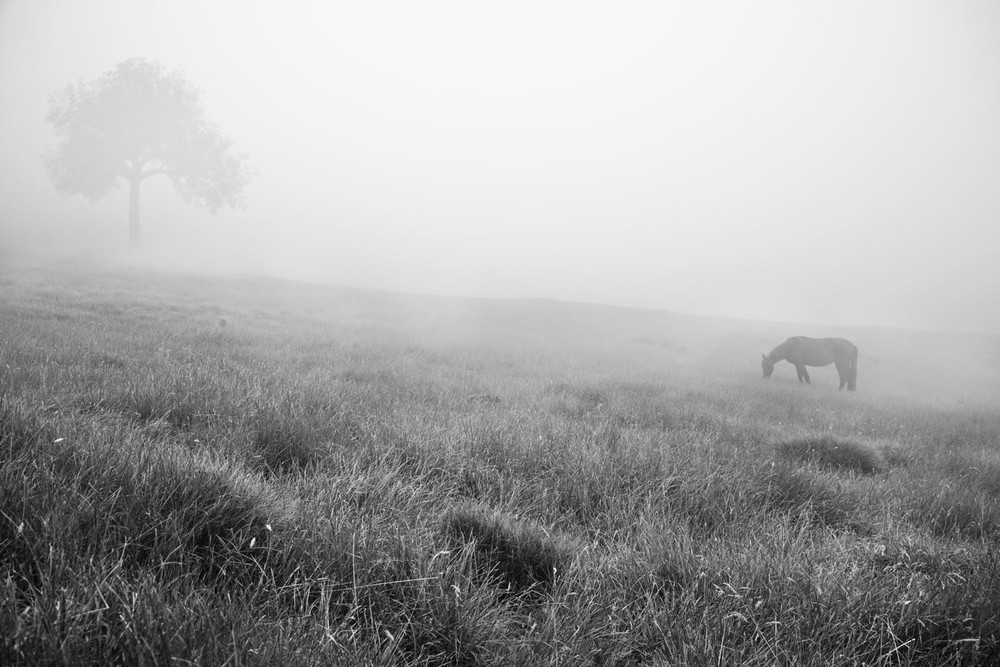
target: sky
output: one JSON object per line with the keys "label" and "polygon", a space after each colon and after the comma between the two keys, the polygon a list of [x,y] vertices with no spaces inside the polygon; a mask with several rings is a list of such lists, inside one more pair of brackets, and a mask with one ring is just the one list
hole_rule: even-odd
{"label": "sky", "polygon": [[211,213],[182,203],[166,179],[145,181],[142,194],[144,253],[198,270],[252,272],[334,284],[443,295],[551,298],[784,322],[1000,332],[1000,4],[992,0],[888,0],[716,2],[308,2],[100,0],[0,0],[0,248],[76,257],[126,251],[128,195],[125,187],[98,201],[57,195],[41,163],[59,141],[45,120],[50,94],[73,82],[93,80],[127,58],[146,57],[178,71],[202,91],[204,110],[251,160],[259,174],[246,190],[246,208]]}

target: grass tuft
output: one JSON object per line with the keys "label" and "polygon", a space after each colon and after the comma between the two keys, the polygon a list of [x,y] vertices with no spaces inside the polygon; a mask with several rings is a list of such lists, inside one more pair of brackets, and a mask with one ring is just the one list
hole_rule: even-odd
{"label": "grass tuft", "polygon": [[592,387],[579,387],[566,383],[554,383],[544,388],[542,393],[549,405],[552,413],[575,418],[581,418],[605,407],[609,401],[607,395],[599,389]]}
{"label": "grass tuft", "polygon": [[925,483],[918,483],[908,490],[907,516],[913,524],[941,537],[977,540],[1000,538],[1000,500],[977,488],[965,486],[959,480],[953,480],[936,486]]}
{"label": "grass tuft", "polygon": [[44,429],[36,416],[15,405],[5,394],[0,393],[0,463],[12,461],[22,452],[35,446],[43,437]]}
{"label": "grass tuft", "polygon": [[764,501],[771,511],[781,513],[810,524],[831,528],[861,528],[856,516],[859,501],[857,496],[842,486],[812,471],[793,468],[788,465],[775,465],[762,481]]}
{"label": "grass tuft", "polygon": [[252,446],[253,457],[260,469],[270,474],[278,474],[303,471],[320,460],[324,454],[316,434],[300,421],[288,418],[276,413],[262,413],[257,415],[253,423]]}
{"label": "grass tuft", "polygon": [[441,532],[454,548],[470,545],[480,559],[479,564],[485,576],[496,581],[501,588],[515,592],[523,592],[529,589],[549,590],[571,558],[567,545],[543,531],[540,527],[515,521],[477,506],[462,505],[449,509],[442,520]]}
{"label": "grass tuft", "polygon": [[810,438],[791,441],[777,445],[776,450],[781,457],[787,460],[815,463],[822,467],[840,471],[854,472],[864,475],[874,475],[885,471],[887,466],[878,452],[867,446],[855,442],[836,439],[830,436],[824,436],[820,438]]}

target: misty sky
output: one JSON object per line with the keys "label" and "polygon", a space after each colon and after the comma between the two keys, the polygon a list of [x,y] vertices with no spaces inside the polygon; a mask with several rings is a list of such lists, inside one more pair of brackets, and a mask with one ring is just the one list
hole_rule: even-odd
{"label": "misty sky", "polygon": [[143,184],[143,232],[146,249],[200,268],[230,268],[341,284],[417,292],[498,297],[543,297],[782,321],[1000,331],[1000,2],[894,0],[831,2],[303,2],[88,0],[0,0],[0,247],[49,248],[66,255],[122,251],[127,247],[127,188],[93,204],[81,197],[60,199],[43,170],[41,157],[57,143],[45,119],[49,94],[73,81],[93,79],[131,56],[154,59],[202,88],[205,110],[252,160],[260,174],[247,190],[247,209],[210,214],[183,204],[164,179]]}

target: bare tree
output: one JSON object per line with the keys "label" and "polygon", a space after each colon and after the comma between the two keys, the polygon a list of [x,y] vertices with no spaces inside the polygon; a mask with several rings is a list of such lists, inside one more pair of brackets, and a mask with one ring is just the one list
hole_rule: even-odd
{"label": "bare tree", "polygon": [[45,165],[57,190],[65,196],[81,194],[93,201],[115,190],[125,181],[129,186],[129,233],[131,247],[140,245],[139,195],[141,182],[150,177],[162,174],[170,179],[179,195],[188,203],[205,206],[214,214],[222,205],[241,206],[243,189],[254,175],[246,154],[234,152],[232,140],[223,135],[216,124],[206,119],[200,100],[201,92],[176,72],[168,72],[158,63],[140,58],[124,61],[92,82],[74,83],[52,95],[47,119],[62,141],[45,159]]}

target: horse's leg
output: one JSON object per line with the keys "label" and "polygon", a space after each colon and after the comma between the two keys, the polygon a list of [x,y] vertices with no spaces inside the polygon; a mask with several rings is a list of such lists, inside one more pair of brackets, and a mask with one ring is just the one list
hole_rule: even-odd
{"label": "horse's leg", "polygon": [[847,385],[849,391],[855,391],[857,384],[857,366],[858,358],[857,349],[855,348],[848,362],[848,369],[849,367]]}
{"label": "horse's leg", "polygon": [[838,390],[842,390],[845,385],[847,384],[849,376],[849,365],[841,360],[836,360],[835,364],[839,375],[840,383]]}
{"label": "horse's leg", "polygon": [[795,366],[797,373],[799,381],[802,382],[803,380],[807,383],[811,384],[810,379],[808,373],[804,364],[798,363]]}

